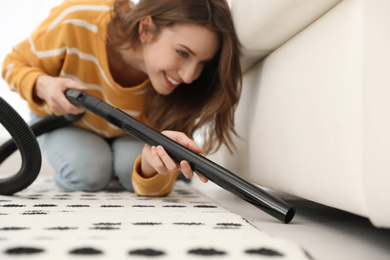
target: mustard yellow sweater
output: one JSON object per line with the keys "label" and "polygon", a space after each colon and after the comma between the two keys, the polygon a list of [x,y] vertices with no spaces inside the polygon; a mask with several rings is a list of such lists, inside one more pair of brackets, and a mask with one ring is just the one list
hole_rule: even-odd
{"label": "mustard yellow sweater", "polygon": [[[42,116],[53,114],[50,108],[44,101],[34,98],[33,90],[36,79],[41,75],[48,75],[68,78],[78,81],[88,88],[87,92],[122,110],[140,121],[145,122],[143,111],[145,97],[149,84],[148,80],[136,87],[124,88],[114,81],[109,69],[105,42],[107,34],[107,27],[110,20],[110,10],[114,0],[66,0],[60,5],[52,9],[49,15],[38,27],[29,38],[16,45],[12,51],[4,60],[2,71],[2,75],[12,90],[18,92],[22,98],[26,100],[33,113]],[[154,178],[144,179],[138,174],[140,159],[134,167],[133,179],[137,194],[152,196],[160,196],[170,192],[178,174],[164,175],[157,174]],[[92,113],[86,112],[82,119],[75,124],[90,130],[106,138],[125,134],[122,131]]]}

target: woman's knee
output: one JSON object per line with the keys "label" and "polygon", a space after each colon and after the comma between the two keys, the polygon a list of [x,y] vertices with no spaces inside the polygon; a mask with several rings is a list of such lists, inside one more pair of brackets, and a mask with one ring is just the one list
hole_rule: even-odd
{"label": "woman's knee", "polygon": [[112,143],[113,159],[113,167],[114,173],[120,183],[126,190],[133,191],[132,182],[132,175],[134,162],[141,153],[144,146],[144,143],[130,136],[125,136],[118,138]]}
{"label": "woman's knee", "polygon": [[70,190],[95,191],[105,190],[110,182],[112,178],[112,161],[111,154],[107,154],[101,153],[101,156],[93,158],[89,157],[77,156],[70,160],[68,165],[60,170],[55,174],[61,175],[56,178],[57,184],[60,179],[62,184],[58,186]]}
{"label": "woman's knee", "polygon": [[93,133],[77,127],[71,126],[53,131],[45,136],[44,145],[44,152],[48,160],[55,170],[55,179],[59,187],[68,190],[73,190],[96,191],[106,188],[112,177],[112,156],[110,147],[106,141],[102,138]]}

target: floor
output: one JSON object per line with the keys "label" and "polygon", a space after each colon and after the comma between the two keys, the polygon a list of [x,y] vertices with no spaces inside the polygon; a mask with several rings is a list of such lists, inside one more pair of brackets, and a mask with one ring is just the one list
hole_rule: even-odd
{"label": "floor", "polygon": [[119,186],[113,181],[108,190],[101,192],[64,192],[57,189],[52,178],[40,175],[32,185],[12,196],[0,196],[0,259],[5,260],[23,259],[46,260],[87,260],[91,259],[108,260],[132,259],[144,260],[151,257],[161,260],[197,260],[201,259],[230,260],[276,259],[295,260],[308,260],[312,259],[302,247],[294,242],[269,235],[253,226],[239,215],[226,210],[219,204],[196,189],[190,184],[178,181],[169,197],[153,198],[138,197],[134,193],[118,190]]}
{"label": "floor", "polygon": [[[314,255],[318,256],[318,259],[377,259],[390,259],[390,250],[389,246],[390,240],[390,230],[381,230],[374,228],[367,219],[335,209],[309,202],[299,201],[296,204],[301,213],[297,219],[298,225],[292,227],[290,234],[298,232],[298,236],[286,236],[286,238],[296,239],[303,245],[311,248]],[[306,233],[299,237],[299,229],[304,228]]]}
{"label": "floor", "polygon": [[[287,224],[282,223],[274,218],[214,184],[210,182],[206,184],[202,183],[195,177],[191,183],[195,188],[220,204],[232,212],[241,215],[253,225],[273,236],[296,242],[307,250],[314,260],[340,259],[347,260],[351,259],[356,260],[365,260],[369,259],[382,260],[386,260],[390,259],[390,230],[384,230],[373,227],[369,221],[365,218],[345,212],[291,196],[283,194],[276,195],[295,206],[297,212],[291,223]],[[8,176],[16,172],[20,167],[20,157],[18,153],[15,153],[0,166],[1,177]],[[52,168],[43,157],[43,165],[40,175],[51,175]],[[0,143],[5,142],[0,137]]]}
{"label": "floor", "polygon": [[233,212],[239,214],[255,226],[271,235],[284,238],[288,240],[292,240],[304,247],[314,259],[319,260],[333,259],[354,260],[365,260],[369,259],[382,260],[386,260],[390,259],[390,230],[377,229],[365,218],[339,210],[321,205],[316,203],[286,195],[277,194],[281,198],[295,206],[297,212],[294,218],[290,224],[283,224],[244,201],[226,191],[211,183],[205,185],[195,180],[193,184],[199,190],[218,202],[223,206]]}

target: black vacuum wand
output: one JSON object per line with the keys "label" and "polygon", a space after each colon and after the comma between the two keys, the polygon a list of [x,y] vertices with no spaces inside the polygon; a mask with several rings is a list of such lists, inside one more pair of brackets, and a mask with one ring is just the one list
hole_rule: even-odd
{"label": "black vacuum wand", "polygon": [[65,93],[69,101],[75,105],[83,108],[90,112],[95,114],[121,129],[130,135],[152,146],[161,145],[173,159],[179,162],[183,160],[187,161],[195,172],[203,176],[228,191],[234,194],[281,221],[288,224],[293,218],[296,210],[289,204],[279,198],[268,193],[256,186],[248,182],[222,167],[176,142],[133,118],[122,111],[84,92],[73,89],[68,89]]}

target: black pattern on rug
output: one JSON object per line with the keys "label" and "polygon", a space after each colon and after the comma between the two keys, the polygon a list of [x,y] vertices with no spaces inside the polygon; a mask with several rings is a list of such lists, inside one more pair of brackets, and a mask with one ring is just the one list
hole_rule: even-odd
{"label": "black pattern on rug", "polygon": [[157,198],[139,197],[133,193],[117,190],[110,190],[96,193],[78,192],[65,192],[57,189],[51,179],[41,177],[28,188],[12,196],[0,196],[0,259],[59,259],[126,259],[292,259],[310,259],[307,253],[298,245],[290,241],[273,237],[257,229],[240,216],[229,211],[196,190],[189,184],[181,181],[177,182],[173,191],[169,196]]}

